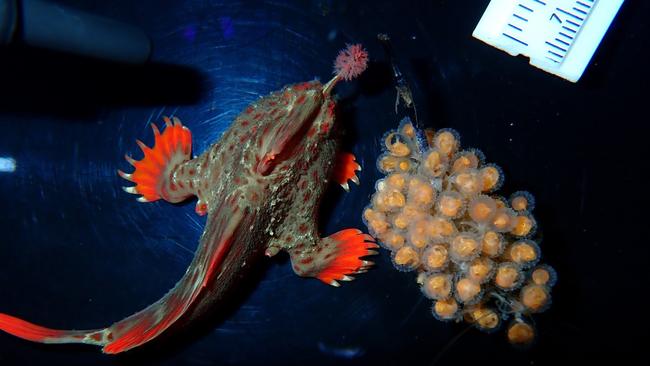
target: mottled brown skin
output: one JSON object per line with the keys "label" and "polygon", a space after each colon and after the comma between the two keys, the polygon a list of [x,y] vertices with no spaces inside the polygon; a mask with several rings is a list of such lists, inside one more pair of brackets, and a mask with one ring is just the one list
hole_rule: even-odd
{"label": "mottled brown skin", "polygon": [[[207,225],[195,257],[187,272],[172,291],[160,300],[146,309],[123,320],[102,331],[100,344],[105,345],[104,351],[110,353],[123,352],[155,337],[178,320],[189,320],[214,309],[213,304],[223,299],[229,288],[236,286],[241,268],[252,262],[263,253],[271,256],[283,249],[291,253],[294,270],[300,275],[313,275],[329,260],[331,243],[318,237],[316,221],[318,205],[332,171],[337,144],[332,135],[335,104],[328,92],[324,93],[322,85],[316,81],[287,87],[255,102],[242,113],[220,140],[198,157],[177,166],[172,170],[163,190],[163,198],[171,202],[179,202],[193,195],[198,196],[197,213],[208,213]],[[222,246],[229,246],[221,261],[214,269],[209,266]],[[135,341],[124,343],[124,340],[137,334]],[[139,336],[143,329],[150,331],[145,337]],[[111,342],[111,338],[122,342]]]}
{"label": "mottled brown skin", "polygon": [[330,95],[331,87],[342,77],[338,75],[324,87],[318,81],[292,85],[252,103],[235,121],[222,138],[199,156],[191,160],[191,132],[177,119],[167,120],[163,134],[153,125],[155,144],[151,149],[138,141],[145,155],[141,161],[126,158],[136,169],[131,173],[117,172],[124,178],[137,185],[124,188],[126,192],[142,195],[137,199],[142,202],[164,199],[170,202],[180,202],[192,196],[198,196],[196,213],[207,216],[207,223],[192,263],[175,287],[155,303],[135,314],[102,329],[82,331],[52,329],[33,324],[0,312],[0,330],[28,340],[45,343],[88,343],[102,346],[105,353],[121,353],[140,346],[168,331],[213,310],[239,282],[246,271],[263,253],[270,257],[285,249],[291,256],[293,269],[298,275],[315,277],[328,284],[338,285],[337,280],[350,280],[349,274],[365,271],[371,263],[359,258],[375,253],[370,249],[376,247],[371,237],[353,229],[346,229],[322,239],[318,236],[316,220],[319,202],[332,174],[336,170],[336,181],[346,187],[348,178],[355,181],[354,169],[359,168],[350,154],[342,155],[345,169],[335,169],[337,143],[332,134],[335,104]]}

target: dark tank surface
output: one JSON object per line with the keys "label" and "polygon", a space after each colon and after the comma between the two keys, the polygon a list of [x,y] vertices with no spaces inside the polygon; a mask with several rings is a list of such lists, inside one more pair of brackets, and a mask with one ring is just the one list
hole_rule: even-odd
{"label": "dark tank surface", "polygon": [[233,365],[428,364],[535,365],[631,358],[631,364],[642,364],[642,334],[649,328],[643,299],[648,280],[647,213],[647,116],[648,2],[626,1],[581,81],[575,85],[530,67],[524,59],[511,57],[470,37],[488,1],[257,1],[67,1],[61,3],[137,25],[150,35],[155,48],[149,65],[124,66],[14,45],[0,50],[0,231],[0,311],[51,327],[85,329],[102,327],[144,308],[161,297],[182,276],[191,260],[205,220],[194,213],[194,204],[139,203],[123,191],[116,169],[127,169],[124,152],[140,157],[135,138],[151,143],[150,122],[160,122],[163,115],[177,115],[193,132],[196,155],[213,143],[248,103],[289,83],[330,77],[333,58],[345,43],[362,42],[370,52],[371,66],[358,82],[339,86],[339,117],[347,129],[342,144],[362,162],[361,184],[347,193],[332,189],[323,208],[322,229],[326,235],[347,227],[363,227],[360,216],[380,175],[374,166],[383,132],[397,126],[390,66],[375,35],[389,32],[404,75],[409,78],[422,124],[427,127],[452,127],[460,133],[463,145],[479,148],[506,172],[504,193],[523,189],[535,194],[544,258],[560,274],[551,309],[537,317],[538,341],[526,352],[509,347],[502,330],[491,335],[435,320],[412,275],[395,271],[385,250],[376,259],[376,268],[337,289],[295,276],[286,256],[263,262],[233,295],[231,304],[195,326],[126,355],[106,356],[93,346],[40,345],[0,333],[0,364],[61,365]]}

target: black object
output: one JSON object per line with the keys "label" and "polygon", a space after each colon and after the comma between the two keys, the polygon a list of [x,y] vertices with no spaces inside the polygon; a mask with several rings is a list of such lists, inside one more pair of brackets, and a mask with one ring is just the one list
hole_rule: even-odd
{"label": "black object", "polygon": [[108,18],[98,16],[65,6],[38,0],[0,0],[0,44],[5,44],[13,42],[20,42],[31,46],[76,54],[107,60],[128,63],[141,63],[147,61],[151,52],[151,43],[147,35],[137,28]]}

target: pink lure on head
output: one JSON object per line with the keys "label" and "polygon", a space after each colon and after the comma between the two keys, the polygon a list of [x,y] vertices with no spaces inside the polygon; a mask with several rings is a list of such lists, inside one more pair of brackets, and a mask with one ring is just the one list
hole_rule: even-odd
{"label": "pink lure on head", "polygon": [[368,58],[368,52],[359,44],[355,44],[353,45],[348,45],[346,49],[340,51],[334,63],[334,74],[339,75],[346,81],[358,77],[367,68]]}

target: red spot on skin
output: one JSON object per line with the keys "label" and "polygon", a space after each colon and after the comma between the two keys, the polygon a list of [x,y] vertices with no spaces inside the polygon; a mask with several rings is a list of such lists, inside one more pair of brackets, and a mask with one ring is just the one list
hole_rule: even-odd
{"label": "red spot on skin", "polygon": [[300,91],[305,90],[309,88],[311,83],[309,82],[305,82],[303,83],[298,84],[293,88],[297,91]]}
{"label": "red spot on skin", "polygon": [[306,189],[307,185],[307,181],[303,179],[299,184],[299,189],[303,190]]}
{"label": "red spot on skin", "polygon": [[314,182],[318,182],[319,180],[318,172],[316,170],[312,170],[312,177]]}
{"label": "red spot on skin", "polygon": [[241,124],[244,128],[245,127],[249,125],[249,121],[247,120],[243,120]]}
{"label": "red spot on skin", "polygon": [[180,181],[179,180],[178,184],[180,188],[184,188],[184,184]]}
{"label": "red spot on skin", "polygon": [[329,101],[331,102],[328,105],[327,114],[329,118],[332,118],[334,116],[334,112],[335,104],[333,101]]}
{"label": "red spot on skin", "polygon": [[303,94],[299,96],[296,101],[296,104],[302,104],[304,103],[306,98],[304,94]]}
{"label": "red spot on skin", "polygon": [[303,259],[299,262],[304,265],[309,264],[313,262],[313,258],[309,257],[307,258]]}
{"label": "red spot on skin", "polygon": [[252,106],[248,106],[245,111],[246,114],[251,114],[253,112],[253,108]]}
{"label": "red spot on skin", "polygon": [[91,338],[96,341],[100,341],[101,339],[101,335],[100,333],[96,333],[91,335]]}
{"label": "red spot on skin", "polygon": [[258,126],[253,126],[251,129],[251,130],[253,134],[257,132],[258,128]]}
{"label": "red spot on skin", "polygon": [[274,101],[270,101],[269,104],[271,106],[276,106],[277,104],[278,103]]}
{"label": "red spot on skin", "polygon": [[247,136],[246,135],[242,135],[239,140],[240,140],[241,143],[245,142],[247,140]]}
{"label": "red spot on skin", "polygon": [[285,240],[288,242],[292,242],[293,241],[293,237],[290,235],[288,236],[287,236]]}
{"label": "red spot on skin", "polygon": [[188,173],[190,174],[188,175],[194,175],[195,174],[195,170],[194,169],[190,169]]}
{"label": "red spot on skin", "polygon": [[234,145],[230,144],[232,145],[229,145],[229,149],[230,151],[234,150]]}
{"label": "red spot on skin", "polygon": [[256,202],[259,200],[259,195],[255,192],[253,192],[250,197],[251,201]]}
{"label": "red spot on skin", "polygon": [[[172,191],[176,191],[177,189],[176,185],[172,182],[171,184],[170,182],[170,190]],[[171,179],[170,180],[171,182]]]}
{"label": "red spot on skin", "polygon": [[308,228],[306,224],[301,224],[299,227],[299,231],[302,233],[306,233],[308,229]]}
{"label": "red spot on skin", "polygon": [[330,127],[329,123],[325,122],[321,125],[321,133],[325,134],[329,132]]}
{"label": "red spot on skin", "polygon": [[107,340],[110,342],[112,342],[114,338],[113,337],[113,333],[111,332],[110,331],[107,335]]}
{"label": "red spot on skin", "polygon": [[308,202],[308,201],[311,197],[311,191],[310,193],[309,191],[304,193],[303,199],[305,203]]}
{"label": "red spot on skin", "polygon": [[263,114],[262,113],[258,113],[252,118],[257,121],[260,120]]}
{"label": "red spot on skin", "polygon": [[194,188],[194,184],[192,180],[191,181],[190,179],[189,184],[190,189],[193,189]]}
{"label": "red spot on skin", "polygon": [[309,130],[307,134],[307,136],[311,138],[312,137],[313,137],[316,132],[315,128],[312,126]]}

